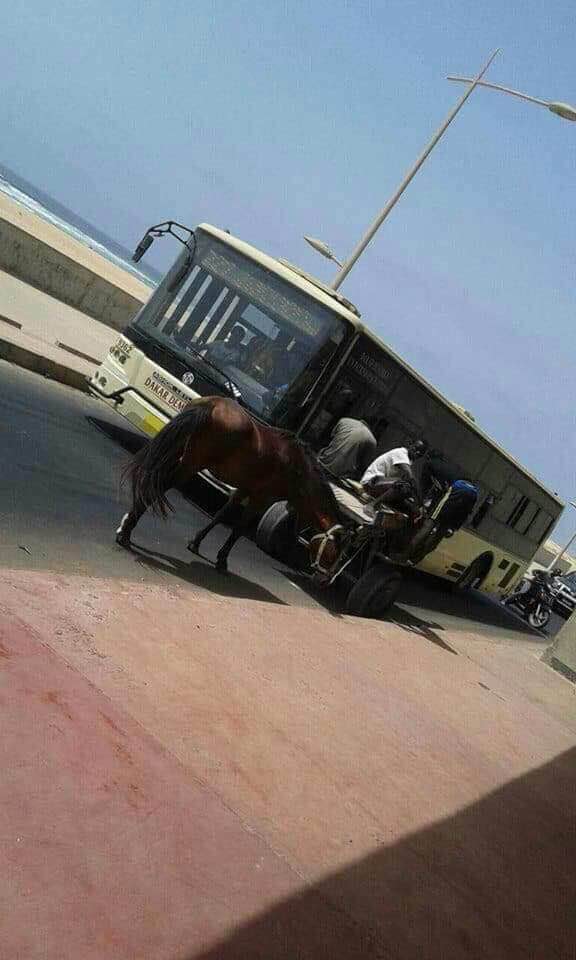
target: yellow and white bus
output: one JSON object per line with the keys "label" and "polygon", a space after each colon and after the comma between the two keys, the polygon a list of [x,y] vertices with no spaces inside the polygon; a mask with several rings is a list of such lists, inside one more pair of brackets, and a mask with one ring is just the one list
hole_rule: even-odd
{"label": "yellow and white bus", "polygon": [[[269,422],[295,431],[318,449],[333,426],[333,396],[347,385],[358,399],[354,416],[382,419],[378,450],[388,449],[419,436],[449,457],[480,489],[479,503],[468,524],[422,560],[421,569],[466,588],[473,585],[488,593],[500,596],[511,591],[556,523],[563,508],[562,502],[479,428],[467,412],[450,402],[388,347],[361,321],[359,311],[337,292],[284,261],[272,257],[224,231],[203,223],[187,236],[181,254],[90,381],[91,389],[143,432],[152,436],[193,397],[218,394],[236,397],[250,411]],[[149,247],[152,236],[171,231],[171,223],[150,230],[138,250]]]}

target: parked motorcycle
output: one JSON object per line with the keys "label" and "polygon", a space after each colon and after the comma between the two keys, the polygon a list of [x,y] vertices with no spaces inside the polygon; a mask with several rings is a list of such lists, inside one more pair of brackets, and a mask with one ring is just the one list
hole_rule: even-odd
{"label": "parked motorcycle", "polygon": [[504,599],[503,604],[515,608],[531,626],[537,629],[542,629],[548,624],[552,609],[554,595],[553,588],[554,582],[561,571],[535,570],[530,578],[523,579],[514,592]]}

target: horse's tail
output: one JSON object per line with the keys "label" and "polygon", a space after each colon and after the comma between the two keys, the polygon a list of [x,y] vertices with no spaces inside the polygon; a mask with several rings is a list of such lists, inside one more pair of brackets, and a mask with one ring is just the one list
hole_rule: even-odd
{"label": "horse's tail", "polygon": [[211,405],[202,400],[192,404],[166,424],[156,436],[136,454],[124,472],[123,479],[130,482],[134,503],[139,502],[164,518],[173,508],[166,496],[166,492],[173,484],[174,477],[189,440],[208,422],[212,411]]}

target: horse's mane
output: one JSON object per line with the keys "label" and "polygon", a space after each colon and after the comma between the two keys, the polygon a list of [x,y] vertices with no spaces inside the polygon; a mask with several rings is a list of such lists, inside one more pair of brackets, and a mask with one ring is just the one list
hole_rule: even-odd
{"label": "horse's mane", "polygon": [[[341,516],[340,507],[329,483],[334,483],[334,477],[319,461],[314,450],[311,445],[298,436],[292,431],[281,427],[273,426],[250,413],[249,415],[252,419],[285,438],[300,455],[302,463],[307,475],[307,479],[313,482],[320,501],[320,506],[331,516],[337,519]],[[296,464],[295,471],[300,473]]]}

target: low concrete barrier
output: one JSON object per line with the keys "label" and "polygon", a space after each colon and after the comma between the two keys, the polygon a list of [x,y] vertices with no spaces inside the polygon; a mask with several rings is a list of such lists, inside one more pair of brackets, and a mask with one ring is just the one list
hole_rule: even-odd
{"label": "low concrete barrier", "polygon": [[547,650],[543,656],[543,660],[572,682],[576,682],[576,614],[574,612],[557,634],[554,642]]}
{"label": "low concrete barrier", "polygon": [[123,330],[149,296],[153,288],[48,222],[9,198],[0,195],[0,268],[36,288],[117,330]]}

